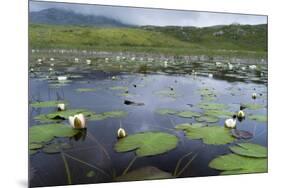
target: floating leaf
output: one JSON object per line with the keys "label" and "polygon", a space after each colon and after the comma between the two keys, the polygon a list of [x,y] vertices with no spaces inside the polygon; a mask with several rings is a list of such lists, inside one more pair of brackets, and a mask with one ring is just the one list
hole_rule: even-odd
{"label": "floating leaf", "polygon": [[235,140],[234,137],[231,136],[230,133],[229,129],[219,126],[207,126],[203,127],[199,125],[197,126],[191,126],[181,127],[181,129],[185,131],[186,135],[187,138],[192,139],[202,139],[205,144],[221,145],[233,142]]}
{"label": "floating leaf", "polygon": [[219,121],[220,120],[216,117],[212,116],[200,116],[202,117],[198,117],[197,116],[196,121],[201,122],[214,123]]}
{"label": "floating leaf", "polygon": [[255,144],[249,143],[239,143],[238,146],[234,146],[230,147],[230,150],[235,153],[240,155],[249,157],[262,158],[267,157],[267,149],[266,147]]}
{"label": "floating leaf", "polygon": [[73,129],[69,126],[67,126],[63,124],[46,124],[44,125],[36,125],[29,128],[29,143],[36,143],[47,142],[51,140],[55,137],[71,137],[78,133],[78,130]]}
{"label": "floating leaf", "polygon": [[229,108],[224,104],[216,103],[208,103],[202,102],[200,103],[199,103],[198,107],[204,110],[221,110]]}
{"label": "floating leaf", "polygon": [[189,118],[196,117],[200,117],[201,115],[201,114],[197,112],[188,111],[184,111],[177,114],[179,117]]}
{"label": "floating leaf", "polygon": [[182,124],[178,124],[175,128],[178,130],[184,130],[194,128],[203,127],[204,125],[200,123],[196,123],[192,124],[188,123],[184,123]]}
{"label": "floating leaf", "polygon": [[251,115],[250,114],[249,119],[261,122],[267,122],[267,116],[265,115]]}
{"label": "floating leaf", "polygon": [[253,137],[253,134],[247,131],[234,129],[232,130],[232,134],[235,138],[242,139],[249,139]]}
{"label": "floating leaf", "polygon": [[131,171],[121,176],[115,178],[116,181],[130,181],[145,180],[162,179],[172,178],[172,175],[169,173],[161,170],[155,167],[151,166],[146,166],[148,167],[143,167],[139,169]]}
{"label": "floating leaf", "polygon": [[122,86],[113,86],[115,87],[110,87],[111,90],[121,90],[128,91],[128,87]]}
{"label": "floating leaf", "polygon": [[30,148],[29,153],[29,155],[33,155],[37,153],[39,151],[37,150],[31,150]]}
{"label": "floating leaf", "polygon": [[34,150],[39,149],[43,147],[43,145],[38,143],[31,143],[30,142],[29,147],[30,150]]}
{"label": "floating leaf", "polygon": [[31,103],[31,106],[37,108],[52,107],[58,107],[56,106],[60,103],[64,103],[64,104],[67,102],[63,101],[45,101],[43,102],[37,102]]}
{"label": "floating leaf", "polygon": [[56,142],[58,143],[53,143],[46,145],[45,146],[42,150],[43,152],[51,154],[58,153],[65,149],[67,149],[71,148],[71,145],[67,143],[61,142]]}
{"label": "floating leaf", "polygon": [[180,96],[181,95],[179,95],[173,90],[160,90],[162,91],[158,91],[154,93],[159,96],[166,97],[176,98]]}
{"label": "floating leaf", "polygon": [[172,115],[178,113],[178,111],[171,109],[160,109],[156,110],[156,113],[163,115],[169,115],[167,114]]}
{"label": "floating leaf", "polygon": [[103,120],[109,118],[121,118],[127,116],[128,113],[124,111],[119,110],[119,112],[117,109],[116,111],[112,111],[106,112],[99,114],[91,114],[88,118],[89,121],[96,121]]}
{"label": "floating leaf", "polygon": [[257,110],[262,108],[264,107],[260,104],[252,104],[248,103],[250,104],[246,104],[242,105],[249,109],[252,110]]}
{"label": "floating leaf", "polygon": [[92,171],[90,171],[85,175],[89,178],[93,177],[97,174],[95,172],[91,170]]}
{"label": "floating leaf", "polygon": [[225,175],[228,174],[233,174],[252,173],[258,173],[267,172],[267,158],[258,158],[246,157],[235,154],[229,154],[227,155],[223,155],[218,157],[214,159],[209,163],[209,167],[219,170],[222,170],[221,174]]}
{"label": "floating leaf", "polygon": [[225,118],[232,117],[233,113],[228,111],[222,110],[208,110],[204,112],[205,115],[210,116],[221,118]]}
{"label": "floating leaf", "polygon": [[93,92],[97,90],[94,88],[79,88],[77,89],[76,90],[76,91],[81,92]]}
{"label": "floating leaf", "polygon": [[115,150],[118,152],[126,152],[134,150],[136,150],[136,155],[139,156],[151,156],[164,153],[169,151],[173,149],[177,146],[178,140],[179,139],[175,136],[167,133],[157,132],[146,132],[142,133],[139,133],[132,135],[126,137],[119,140],[115,145]]}

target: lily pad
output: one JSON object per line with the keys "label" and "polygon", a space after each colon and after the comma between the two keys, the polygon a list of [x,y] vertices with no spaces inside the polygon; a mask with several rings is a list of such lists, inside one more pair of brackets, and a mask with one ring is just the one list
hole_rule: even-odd
{"label": "lily pad", "polygon": [[64,101],[46,101],[42,102],[37,102],[31,103],[31,106],[35,108],[39,108],[52,107],[58,107],[56,106],[60,103],[67,103]]}
{"label": "lily pad", "polygon": [[228,111],[222,110],[208,110],[204,112],[205,115],[210,116],[221,118],[225,118],[232,117],[233,113]]}
{"label": "lily pad", "polygon": [[41,150],[44,152],[50,154],[58,153],[65,149],[70,149],[72,146],[70,144],[63,142],[55,142],[57,143],[53,143],[43,146],[45,147]]}
{"label": "lily pad", "polygon": [[81,92],[95,92],[96,90],[96,88],[79,88],[77,89],[76,90],[76,91]]}
{"label": "lily pad", "polygon": [[37,153],[39,151],[37,150],[31,150],[30,148],[29,153],[29,155],[33,155]]}
{"label": "lily pad", "polygon": [[172,178],[172,174],[169,173],[161,170],[155,167],[151,166],[146,166],[148,167],[143,167],[139,169],[131,171],[121,176],[115,178],[115,181],[130,181],[145,180],[162,179]]}
{"label": "lily pad", "polygon": [[180,128],[185,131],[186,135],[187,138],[192,139],[202,139],[205,144],[221,145],[231,143],[235,140],[235,138],[231,136],[229,129],[219,126],[204,126],[206,127],[198,126],[186,126],[185,128],[183,127]]}
{"label": "lily pad", "polygon": [[121,90],[128,91],[128,87],[122,86],[113,86],[115,87],[110,87],[111,90]]}
{"label": "lily pad", "polygon": [[173,149],[177,146],[178,141],[177,137],[171,134],[160,132],[146,132],[142,133],[139,133],[125,137],[125,138],[119,140],[115,145],[115,151],[120,152],[126,152],[136,150],[136,155],[141,157],[146,156],[151,156],[161,154],[169,151]]}
{"label": "lily pad", "polygon": [[198,107],[204,110],[221,110],[226,109],[229,107],[224,104],[216,103],[200,102],[202,103],[199,103]]}
{"label": "lily pad", "polygon": [[45,124],[43,125],[36,125],[29,128],[29,143],[38,143],[51,141],[53,138],[58,137],[71,137],[78,133],[78,130],[73,129],[69,126],[67,126],[63,124]]}
{"label": "lily pad", "polygon": [[235,153],[243,156],[259,158],[263,158],[267,157],[267,149],[266,147],[255,144],[249,143],[239,143],[241,144],[237,144],[237,146],[234,146],[230,147],[230,150]]}
{"label": "lily pad", "polygon": [[251,115],[250,114],[249,119],[254,120],[260,122],[267,122],[267,116],[265,115]]}
{"label": "lily pad", "polygon": [[257,110],[263,108],[263,105],[259,104],[252,104],[248,103],[250,104],[246,104],[242,105],[244,106],[248,109],[253,110]]}
{"label": "lily pad", "polygon": [[156,113],[163,115],[169,115],[167,114],[172,115],[178,113],[178,111],[171,109],[160,109],[156,110]]}
{"label": "lily pad", "polygon": [[189,118],[196,117],[200,117],[201,115],[201,114],[197,112],[187,111],[181,111],[183,112],[179,112],[177,115],[180,117]]}
{"label": "lily pad", "polygon": [[175,127],[177,131],[178,130],[183,130],[195,128],[201,127],[205,126],[201,123],[196,123],[192,124],[188,123],[182,123],[184,124],[179,124]]}
{"label": "lily pad", "polygon": [[43,145],[38,143],[31,143],[30,142],[29,147],[30,150],[34,150],[39,149],[43,147]]}
{"label": "lily pad", "polygon": [[202,117],[198,117],[197,116],[196,121],[201,122],[214,123],[219,121],[220,120],[216,117],[212,116],[200,116]]}
{"label": "lily pad", "polygon": [[89,121],[96,121],[103,120],[109,118],[121,118],[127,116],[128,113],[124,111],[119,110],[119,111],[117,110],[115,111],[111,111],[98,114],[91,114],[88,118]]}
{"label": "lily pad", "polygon": [[159,96],[166,97],[176,98],[180,96],[180,95],[177,94],[176,91],[172,90],[160,90],[162,91],[158,91],[154,93]]}
{"label": "lily pad", "polygon": [[221,174],[226,175],[233,174],[252,173],[258,173],[267,172],[267,158],[260,158],[246,157],[235,154],[230,154],[226,155],[223,155],[218,157],[214,159],[209,163],[209,167],[219,170],[222,170]]}

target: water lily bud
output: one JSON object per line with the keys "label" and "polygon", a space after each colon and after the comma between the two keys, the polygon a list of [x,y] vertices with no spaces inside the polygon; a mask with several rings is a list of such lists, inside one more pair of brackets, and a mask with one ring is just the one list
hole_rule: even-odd
{"label": "water lily bud", "polygon": [[64,103],[60,103],[57,105],[58,111],[64,111],[65,109],[65,104]]}
{"label": "water lily bud", "polygon": [[244,118],[245,117],[245,113],[241,110],[237,113],[237,117],[240,118]]}
{"label": "water lily bud", "polygon": [[117,132],[117,137],[120,138],[124,138],[126,135],[126,133],[124,129],[123,128],[119,128]]}
{"label": "water lily bud", "polygon": [[67,76],[59,76],[56,78],[60,81],[66,81],[67,80]]}
{"label": "water lily bud", "polygon": [[117,78],[114,76],[112,76],[112,80],[116,80]]}
{"label": "water lily bud", "polygon": [[69,116],[69,122],[72,127],[76,129],[82,129],[86,128],[86,123],[85,118],[83,114],[77,114],[79,115]]}
{"label": "water lily bud", "polygon": [[236,119],[232,118],[228,119],[225,121],[225,127],[230,128],[235,128],[236,126]]}
{"label": "water lily bud", "polygon": [[256,93],[253,93],[252,96],[253,99],[256,99],[257,95]]}
{"label": "water lily bud", "polygon": [[210,78],[213,78],[213,74],[209,73],[211,74],[208,74],[209,79]]}

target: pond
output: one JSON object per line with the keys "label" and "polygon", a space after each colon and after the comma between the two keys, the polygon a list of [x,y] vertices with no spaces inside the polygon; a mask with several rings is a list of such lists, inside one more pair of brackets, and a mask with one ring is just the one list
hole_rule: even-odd
{"label": "pond", "polygon": [[[110,182],[117,181],[185,177],[209,176],[220,175],[222,171],[212,167],[211,161],[220,156],[233,153],[230,149],[240,143],[250,143],[267,147],[267,64],[257,64],[253,66],[247,64],[232,64],[227,61],[218,62],[210,61],[162,60],[158,58],[118,56],[100,57],[71,54],[63,54],[41,53],[31,53],[30,59],[29,88],[30,186],[46,186]],[[73,110],[86,116],[86,130],[80,130],[63,136],[55,132],[52,136],[49,129],[36,130],[31,128],[38,126],[43,127],[50,124],[58,124],[66,126],[73,131],[67,117],[73,113],[63,115],[57,112],[57,103],[66,103],[66,112]],[[239,111],[241,106],[245,107],[245,118],[241,121],[237,121],[236,129],[230,129],[224,128],[225,120],[230,118]],[[121,126],[126,131],[127,137],[117,139],[117,131]],[[248,138],[237,138],[241,130],[246,131]],[[249,171],[245,170],[239,173],[263,172],[267,171],[257,170]],[[136,146],[126,149],[127,146],[135,142]],[[47,139],[37,138],[42,134]],[[139,136],[138,141],[131,136]],[[251,97],[256,92],[256,98]],[[232,130],[238,130],[235,135]],[[198,125],[197,129],[193,128]]]}

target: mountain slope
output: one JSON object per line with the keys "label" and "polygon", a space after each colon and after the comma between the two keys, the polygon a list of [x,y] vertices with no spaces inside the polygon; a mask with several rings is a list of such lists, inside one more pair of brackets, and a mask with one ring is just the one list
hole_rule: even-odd
{"label": "mountain slope", "polygon": [[119,21],[109,18],[101,16],[89,15],[85,15],[76,13],[70,10],[61,9],[53,8],[49,8],[51,9],[46,9],[36,12],[30,12],[30,23],[42,24],[63,25],[71,25],[90,26],[111,27],[128,27],[130,26]]}

